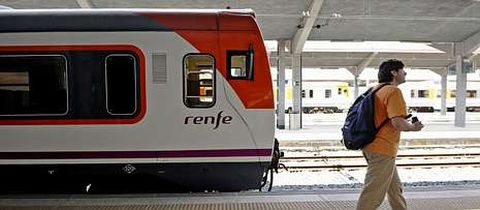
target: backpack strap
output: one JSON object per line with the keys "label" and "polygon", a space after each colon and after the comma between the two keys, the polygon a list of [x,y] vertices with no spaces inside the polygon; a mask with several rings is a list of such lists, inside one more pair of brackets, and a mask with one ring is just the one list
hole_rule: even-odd
{"label": "backpack strap", "polygon": [[388,118],[384,120],[381,125],[377,128],[376,128],[378,132],[390,119],[387,117]]}
{"label": "backpack strap", "polygon": [[387,83],[381,83],[381,84],[378,88],[374,89],[373,87],[370,89],[373,89],[373,93],[371,94],[374,94],[382,88],[387,85],[390,85]]}
{"label": "backpack strap", "polygon": [[[378,128],[376,128],[378,132],[390,119],[389,117],[388,119],[388,115],[387,117],[381,124]],[[383,83],[380,85],[381,86],[373,90],[372,94],[374,94],[379,90],[385,86],[389,84],[387,83]]]}
{"label": "backpack strap", "polygon": [[376,94],[374,93],[383,87],[383,86],[387,85],[386,83],[382,83],[382,84],[379,88],[375,89],[374,87],[371,87],[366,91],[358,97],[356,99],[353,103],[352,106],[356,104],[362,100],[369,94]]}

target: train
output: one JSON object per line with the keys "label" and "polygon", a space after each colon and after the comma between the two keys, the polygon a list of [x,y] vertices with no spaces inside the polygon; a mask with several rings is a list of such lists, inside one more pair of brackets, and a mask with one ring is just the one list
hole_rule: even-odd
{"label": "train", "polygon": [[[354,98],[354,88],[350,82],[340,81],[304,81],[302,84],[301,98],[302,96],[302,112],[306,114],[321,113],[337,113],[346,112],[353,102]],[[408,81],[398,87],[401,89],[409,111],[412,112],[433,112],[441,110],[441,86],[438,81]],[[466,88],[466,111],[472,112],[476,112],[480,111],[480,82],[474,81],[468,81]],[[456,89],[456,83],[452,81],[447,82],[446,99],[446,107],[447,111],[455,111]],[[291,86],[286,86],[285,112],[289,114],[292,110],[292,104],[293,98]],[[361,94],[377,83],[370,83],[359,87],[359,94]]]}
{"label": "train", "polygon": [[[399,86],[402,91],[405,100],[410,111],[425,112],[430,112],[439,111],[441,108],[441,85],[434,81],[423,81],[419,82],[407,82]],[[476,94],[480,92],[480,82],[472,81],[468,81],[466,85],[466,111],[471,112],[476,112],[480,111],[480,95]],[[455,111],[456,97],[456,82],[452,81],[447,82],[446,97],[446,111]]]}
{"label": "train", "polygon": [[207,10],[197,9],[51,9],[45,10],[0,10],[0,142],[0,191],[39,187],[39,192],[57,192],[69,189],[80,192],[99,192],[113,186],[120,193],[126,186],[137,187],[140,182],[150,190],[172,192],[235,191],[257,189],[263,185],[265,172],[269,169],[274,151],[274,105],[272,83],[266,49],[254,12],[248,9]]}

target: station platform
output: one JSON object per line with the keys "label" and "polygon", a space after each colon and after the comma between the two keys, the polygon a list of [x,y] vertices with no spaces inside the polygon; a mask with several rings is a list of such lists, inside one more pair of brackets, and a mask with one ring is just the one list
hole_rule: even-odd
{"label": "station platform", "polygon": [[[480,126],[475,125],[464,128],[460,128],[436,126],[435,131],[428,128],[424,131],[416,132],[401,132],[400,148],[407,146],[434,146],[434,145],[450,147],[457,146],[480,146]],[[275,134],[275,138],[279,140],[280,148],[295,147],[303,147],[322,148],[334,147],[343,148],[342,140],[342,136],[339,125],[338,129],[325,128],[325,126],[316,125],[314,126],[306,126],[300,130],[284,130],[276,129]]]}
{"label": "station platform", "polygon": [[[356,190],[325,190],[313,192],[250,192],[228,193],[201,193],[179,194],[135,194],[113,195],[6,195],[0,196],[0,209],[11,210],[32,210],[43,209],[68,210],[87,209],[91,210],[98,209],[124,210],[137,209],[170,209],[211,210],[264,209],[283,209],[287,210],[294,209],[355,209],[357,199],[360,191]],[[449,189],[445,190],[431,189],[410,189],[405,192],[409,209],[433,209],[437,210],[446,209],[480,209],[480,189]],[[379,209],[391,209],[386,199]]]}
{"label": "station platform", "polygon": [[[286,130],[276,129],[275,133],[275,137],[280,141],[313,141],[318,140],[335,141],[339,141],[342,139],[341,130],[340,132],[341,127],[339,124],[337,127],[329,126],[334,128],[327,130],[326,131],[325,126],[319,125],[314,126],[310,125],[306,126],[299,130]],[[480,126],[468,126],[467,128],[463,128],[449,127],[445,126],[444,128],[438,126],[438,130],[431,130],[427,127],[425,131],[415,132],[402,132],[401,136],[401,140],[436,140],[467,139],[480,139],[480,130],[473,130],[469,127],[476,127],[480,128]]]}

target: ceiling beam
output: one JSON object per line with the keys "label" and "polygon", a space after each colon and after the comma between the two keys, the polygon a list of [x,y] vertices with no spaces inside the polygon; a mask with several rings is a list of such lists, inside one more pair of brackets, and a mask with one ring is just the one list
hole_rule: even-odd
{"label": "ceiling beam", "polygon": [[76,0],[77,4],[81,7],[80,8],[88,9],[93,8],[95,8],[95,6],[91,0]]}
{"label": "ceiling beam", "polygon": [[304,45],[309,36],[318,15],[323,4],[324,0],[312,0],[312,1],[307,12],[305,12],[302,22],[299,26],[293,38],[291,49],[292,53],[301,53]]}
{"label": "ceiling beam", "polygon": [[374,52],[370,54],[369,57],[364,60],[357,66],[356,72],[359,76],[365,68],[369,66],[372,60],[377,56],[378,52]]}
{"label": "ceiling beam", "polygon": [[460,49],[459,52],[460,53],[465,56],[471,56],[472,53],[480,47],[480,30],[479,30],[475,32],[475,33],[464,40],[462,42],[463,44],[459,46],[463,47],[463,49]]}
{"label": "ceiling beam", "polygon": [[479,62],[476,60],[480,58],[480,54],[473,54],[466,59],[468,59],[472,61]]}
{"label": "ceiling beam", "polygon": [[[456,61],[448,55],[443,53],[389,53],[379,52],[375,54],[375,52],[347,52],[343,53],[339,52],[302,52],[302,66],[306,68],[320,68],[333,67],[338,68],[342,67],[355,69],[359,68],[359,69],[371,67],[377,68],[384,60],[395,58],[402,60],[407,67],[412,68],[443,68],[449,65],[451,63]],[[271,66],[276,66],[276,60],[278,56],[276,52],[270,52],[270,60]],[[291,66],[291,53],[285,53],[285,66]]]}
{"label": "ceiling beam", "polygon": [[442,51],[446,53],[448,55],[453,59],[455,57],[454,53],[454,44],[453,42],[449,42],[439,43],[434,42],[434,43],[429,44],[429,46]]}

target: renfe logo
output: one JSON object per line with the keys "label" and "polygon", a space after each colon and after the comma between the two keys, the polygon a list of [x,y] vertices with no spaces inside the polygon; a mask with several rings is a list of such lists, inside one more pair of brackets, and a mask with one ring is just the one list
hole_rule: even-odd
{"label": "renfe logo", "polygon": [[185,125],[190,124],[195,124],[197,125],[202,124],[206,125],[208,124],[215,125],[213,129],[215,130],[216,129],[219,127],[220,123],[225,124],[230,124],[233,118],[232,116],[222,116],[223,111],[220,111],[215,118],[215,116],[189,116],[185,117],[184,123]]}

